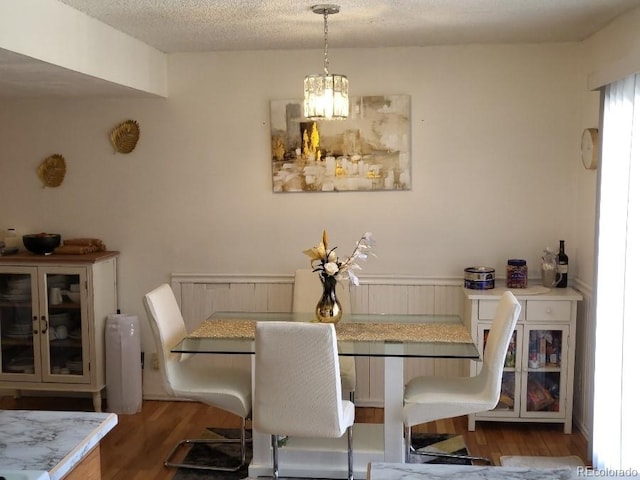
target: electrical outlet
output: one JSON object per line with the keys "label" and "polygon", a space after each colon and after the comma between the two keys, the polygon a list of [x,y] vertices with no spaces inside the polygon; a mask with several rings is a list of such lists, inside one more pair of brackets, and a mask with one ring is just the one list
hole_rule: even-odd
{"label": "electrical outlet", "polygon": [[158,355],[157,353],[152,353],[151,358],[152,369],[157,370],[159,370],[159,366]]}

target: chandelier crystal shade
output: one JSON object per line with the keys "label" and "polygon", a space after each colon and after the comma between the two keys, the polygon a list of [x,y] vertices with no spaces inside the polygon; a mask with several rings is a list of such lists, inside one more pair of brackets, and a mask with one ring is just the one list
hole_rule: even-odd
{"label": "chandelier crystal shade", "polygon": [[304,116],[312,120],[335,119],[343,119],[349,116],[348,80],[345,75],[329,74],[328,65],[328,14],[339,13],[339,6],[335,5],[322,4],[313,6],[312,11],[318,14],[323,14],[324,18],[324,73],[308,75],[304,81]]}

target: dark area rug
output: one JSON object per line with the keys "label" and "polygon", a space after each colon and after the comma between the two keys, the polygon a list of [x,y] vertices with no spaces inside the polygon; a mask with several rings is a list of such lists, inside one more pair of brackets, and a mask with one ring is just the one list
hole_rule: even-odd
{"label": "dark area rug", "polygon": [[[204,445],[196,444],[191,447],[185,459],[188,463],[203,464],[209,464],[213,462],[219,465],[229,466],[238,462],[239,446],[235,444]],[[447,453],[466,454],[467,452],[462,435],[450,434],[435,434],[413,433],[412,444],[416,450],[427,452],[431,451]],[[250,443],[247,449],[247,464],[236,472],[220,472],[181,468],[177,470],[173,480],[240,480],[248,478],[248,466],[252,457],[252,451]],[[464,460],[418,455],[412,455],[411,463],[454,464],[471,464],[471,462]],[[228,438],[237,438],[238,430],[209,428],[200,437],[205,438],[225,437],[229,435],[234,436]]]}
{"label": "dark area rug", "polygon": [[[427,453],[431,452],[460,455],[468,455],[463,436],[454,434],[434,434],[412,433],[412,445],[416,451]],[[470,465],[473,463],[469,460],[434,456],[416,455],[412,454],[409,460],[412,463],[447,464]]]}
{"label": "dark area rug", "polygon": [[[239,461],[239,456],[240,448],[239,444],[195,444],[190,449],[185,458],[185,463],[192,463],[198,465],[209,465],[214,464],[219,466],[230,467],[236,465]],[[247,443],[246,464],[236,472],[212,471],[183,468],[178,468],[172,480],[239,480],[247,478],[248,474],[248,466],[252,457],[252,451],[251,444]],[[199,436],[202,438],[239,438],[239,431],[235,429],[208,428]]]}

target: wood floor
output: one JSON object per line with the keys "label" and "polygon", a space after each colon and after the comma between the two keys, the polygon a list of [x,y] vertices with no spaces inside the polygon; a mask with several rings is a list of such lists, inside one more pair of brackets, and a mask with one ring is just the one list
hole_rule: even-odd
{"label": "wood floor", "polygon": [[[172,480],[175,470],[164,468],[162,464],[166,454],[179,439],[190,437],[197,437],[205,427],[236,428],[240,425],[239,419],[218,409],[197,403],[185,402],[151,401],[145,400],[141,413],[133,415],[119,415],[119,423],[103,440],[101,446],[102,480]],[[555,456],[578,455],[587,465],[587,441],[580,432],[565,435],[561,424],[527,424],[488,422],[477,422],[475,432],[467,432],[465,416],[454,419],[434,422],[416,427],[415,432],[462,433],[470,454],[488,457],[497,465],[501,455]],[[11,397],[1,397],[0,408],[5,409],[76,410],[91,411],[92,405],[89,399],[26,397],[16,400]],[[382,409],[358,407],[355,421],[366,423],[382,423]]]}

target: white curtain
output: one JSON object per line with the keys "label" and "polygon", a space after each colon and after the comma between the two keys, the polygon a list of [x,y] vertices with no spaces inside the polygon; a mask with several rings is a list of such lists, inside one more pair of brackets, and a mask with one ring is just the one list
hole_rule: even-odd
{"label": "white curtain", "polygon": [[640,458],[635,447],[640,429],[640,298],[640,178],[640,75],[634,75],[605,87],[602,132],[598,213],[596,292],[596,331],[594,387],[593,465],[597,469],[640,469]]}

